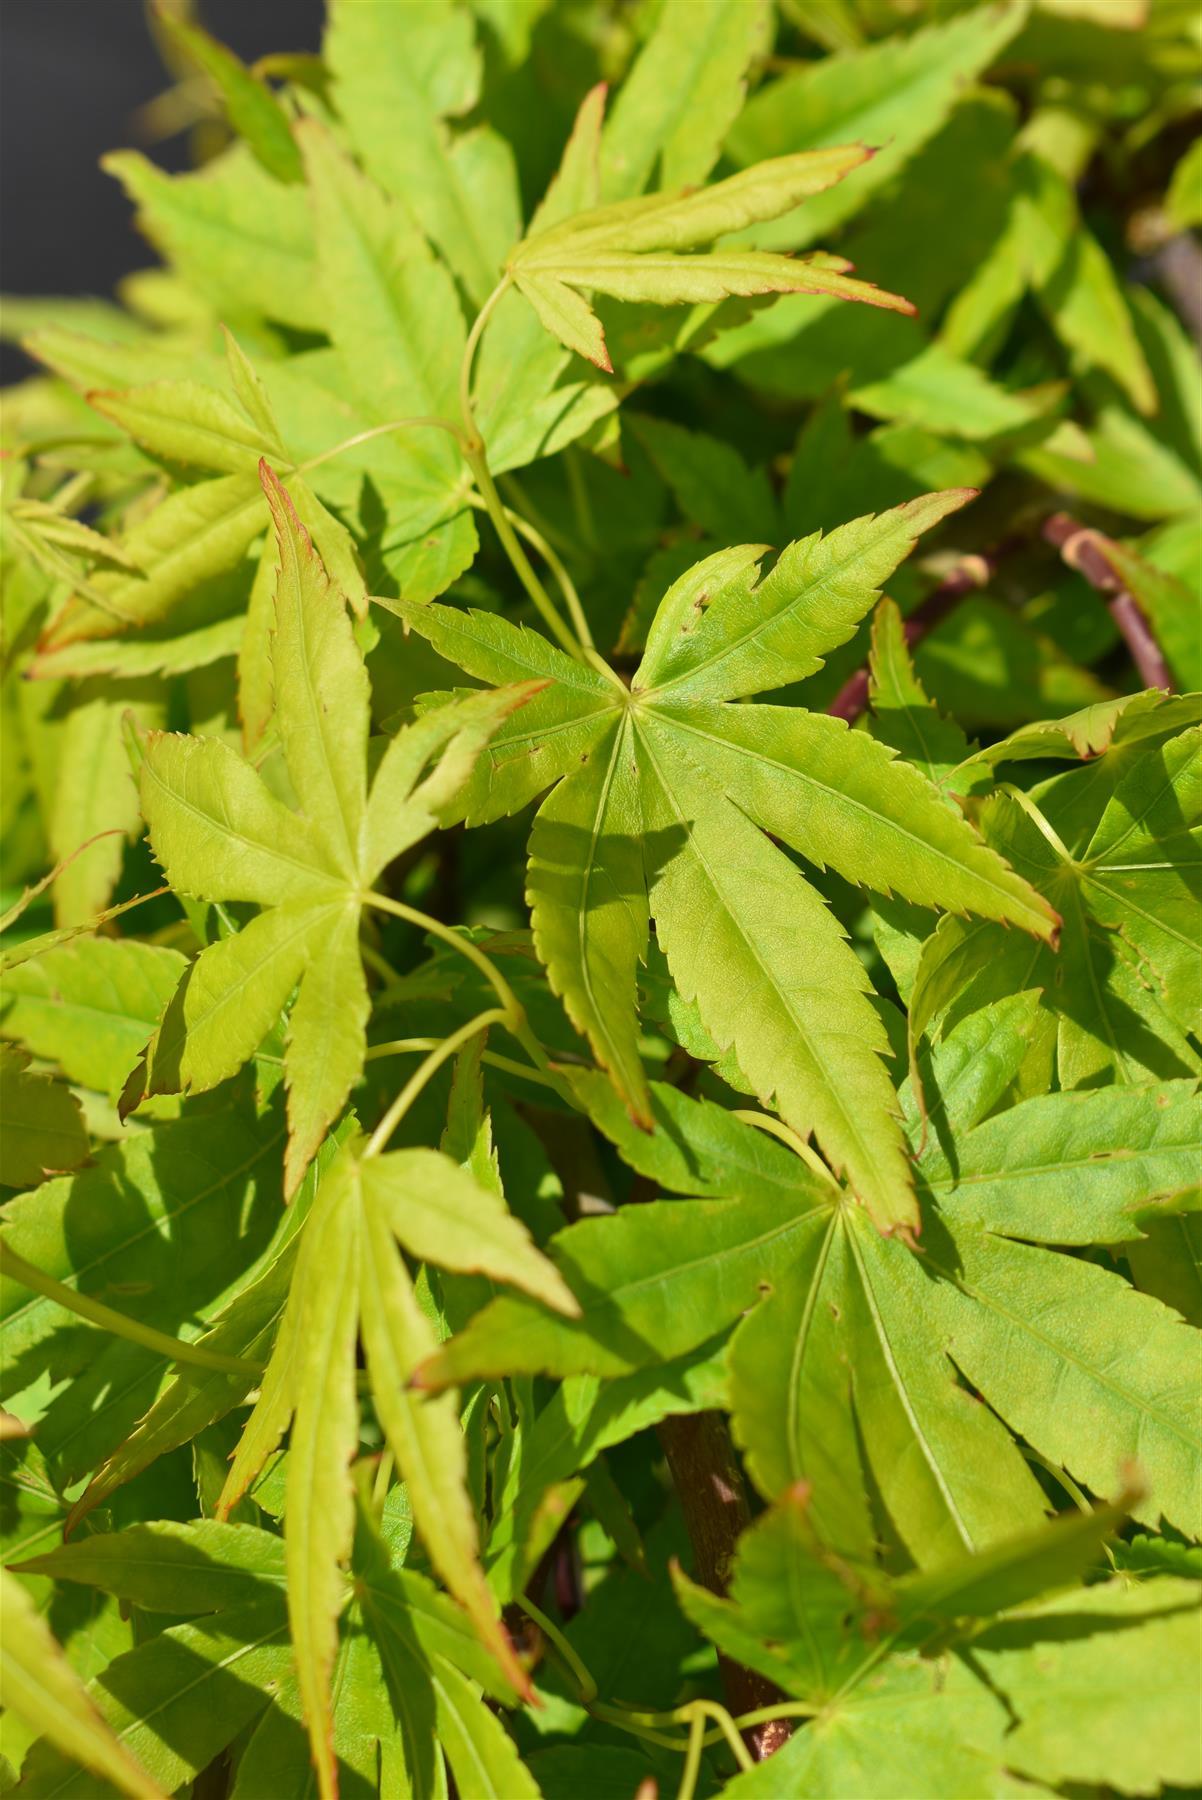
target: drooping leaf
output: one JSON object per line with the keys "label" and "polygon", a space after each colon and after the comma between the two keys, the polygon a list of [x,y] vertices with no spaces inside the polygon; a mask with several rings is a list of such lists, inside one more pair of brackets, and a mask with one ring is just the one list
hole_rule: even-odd
{"label": "drooping leaf", "polygon": [[3,1677],[3,1703],[36,1730],[42,1733],[69,1762],[89,1769],[122,1792],[141,1800],[155,1800],[163,1792],[117,1739],[70,1668],[20,1582],[4,1571],[2,1576],[5,1628],[0,1667]]}
{"label": "drooping leaf", "polygon": [[268,173],[285,182],[300,180],[300,156],[291,135],[287,116],[265,83],[243,65],[238,56],[193,23],[165,12],[161,17],[161,28],[181,51],[213,80],[219,91],[231,126],[250,146]]}
{"label": "drooping leaf", "polygon": [[[405,1480],[413,1517],[431,1559],[495,1656],[511,1690],[525,1685],[478,1563],[478,1530],[467,1489],[464,1447],[454,1395],[431,1398],[409,1392],[413,1375],[437,1344],[396,1241],[445,1267],[477,1269],[530,1289],[567,1312],[577,1307],[570,1291],[493,1194],[438,1153],[418,1150],[363,1156],[354,1140],[340,1150],[319,1189],[304,1236],[275,1350],[223,1491],[219,1511],[227,1517],[291,1423],[285,1517],[288,1599],[300,1695],[323,1793],[333,1793],[336,1784],[330,1686],[337,1648],[337,1618],[347,1594],[342,1566],[349,1558],[354,1530],[354,1500],[349,1466],[358,1438],[354,1353],[360,1334],[379,1419]],[[475,1215],[484,1229],[468,1248],[463,1236]]]}
{"label": "drooping leaf", "polygon": [[[434,815],[423,808],[419,779],[430,756],[459,753],[460,780],[487,736],[480,703],[394,739],[368,799],[366,776],[369,695],[365,669],[344,607],[276,478],[264,465],[263,482],[275,518],[279,563],[272,656],[276,692],[275,717],[291,782],[302,810],[293,813],[272,795],[257,772],[221,742],[163,736],[149,740],[143,764],[142,795],[154,850],[177,888],[204,900],[252,900],[265,908],[244,930],[206,948],[188,970],[151,1044],[147,1065],[148,1091],[204,1090],[225,1079],[252,1055],[300,982],[289,1020],[285,1057],[290,1127],[285,1192],[293,1192],[362,1068],[368,1000],[357,944],[362,898],[387,861],[434,826]],[[496,723],[535,690],[528,684],[482,706]]]}

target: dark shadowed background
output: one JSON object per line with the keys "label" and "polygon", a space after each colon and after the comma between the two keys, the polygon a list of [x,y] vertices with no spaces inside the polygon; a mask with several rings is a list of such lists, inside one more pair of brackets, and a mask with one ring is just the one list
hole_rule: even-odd
{"label": "dark shadowed background", "polygon": [[[111,148],[138,146],[168,169],[188,166],[187,134],[152,144],[137,135],[134,115],[170,83],[148,30],[143,0],[4,0],[0,9],[0,287],[11,294],[108,294],[123,275],[154,260],[154,254],[132,227],[132,211],[118,184],[98,168],[98,157]],[[203,0],[202,23],[248,61],[268,51],[319,49],[324,0]],[[24,371],[24,358],[6,346],[0,375],[8,381]]]}

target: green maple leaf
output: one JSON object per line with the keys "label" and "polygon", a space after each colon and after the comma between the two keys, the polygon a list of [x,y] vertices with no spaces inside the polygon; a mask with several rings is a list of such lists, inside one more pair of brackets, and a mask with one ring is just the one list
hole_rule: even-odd
{"label": "green maple leaf", "polygon": [[[2,1217],[4,1247],[80,1296],[134,1312],[141,1324],[190,1339],[245,1286],[254,1284],[304,1212],[305,1189],[286,1212],[281,1207],[280,1178],[285,1122],[279,1093],[265,1105],[255,1104],[247,1076],[216,1097],[184,1101],[179,1118],[153,1122],[100,1149],[91,1165],[11,1200]],[[7,1394],[21,1392],[43,1359],[70,1372],[73,1379],[48,1403],[39,1421],[39,1445],[58,1482],[66,1486],[118,1451],[169,1375],[162,1353],[84,1325],[52,1298],[30,1292],[5,1276],[2,1339]]]}
{"label": "green maple leaf", "polygon": [[[1059,958],[1004,942],[987,926],[946,919],[922,948],[908,1022],[913,1043],[950,1004],[958,1014],[1003,992],[1042,987],[1062,1087],[1095,1084],[1103,1075],[1135,1084],[1196,1072],[1202,1067],[1190,1038],[1198,1023],[1197,942],[1198,872],[1202,865],[1202,726],[1171,735],[1171,726],[1198,706],[1188,698],[1161,707],[1135,704],[1106,722],[1116,735],[1108,752],[1084,768],[1054,777],[1028,796],[1002,791],[985,802],[979,817],[985,834],[1057,909],[1063,920]],[[1068,737],[1073,720],[1056,727],[1026,727],[1007,755],[1056,754],[1057,731]]]}
{"label": "green maple leaf", "polygon": [[[697,1350],[715,1332],[740,1321],[728,1353],[733,1428],[756,1484],[769,1500],[800,1481],[810,1487],[815,1523],[831,1542],[867,1557],[875,1537],[868,1494],[876,1488],[907,1550],[922,1567],[997,1542],[1020,1523],[1035,1525],[1045,1503],[1010,1431],[1099,1492],[1126,1458],[1137,1458],[1149,1484],[1132,1509],[1151,1525],[1163,1514],[1186,1529],[1196,1506],[1200,1444],[1182,1354],[1195,1339],[1168,1309],[1107,1271],[1044,1246],[1137,1240],[1147,1217],[1191,1204],[1202,1134],[1192,1082],[1133,1093],[1117,1113],[1108,1095],[1048,1095],[990,1117],[1025,1053],[1035,996],[1023,995],[969,1018],[932,1059],[927,1145],[917,1165],[925,1212],[923,1256],[881,1236],[830,1180],[722,1109],[653,1084],[654,1133],[639,1131],[600,1075],[578,1076],[576,1090],[632,1168],[685,1201],[663,1199],[567,1227],[547,1248],[581,1302],[579,1319],[562,1318],[517,1295],[495,1299],[421,1369],[424,1386],[518,1372],[615,1378]],[[949,1358],[991,1403],[985,1409],[962,1389]],[[916,1141],[923,1125],[912,1102],[907,1108]]]}
{"label": "green maple leaf", "polygon": [[184,964],[179,952],[134,940],[86,936],[74,943],[58,945],[0,975],[0,1031],[40,1058],[56,1063],[69,1080],[116,1098],[180,978]]}
{"label": "green maple leaf", "polygon": [[438,1151],[419,1149],[374,1156],[353,1141],[342,1148],[321,1185],[304,1233],[289,1298],[259,1398],[240,1442],[220,1503],[222,1517],[237,1503],[290,1423],[285,1534],[289,1610],[301,1698],[322,1783],[330,1780],[330,1689],[343,1584],[340,1564],[351,1552],[355,1509],[349,1466],[359,1441],[354,1352],[360,1337],[379,1420],[407,1487],[412,1514],[433,1564],[464,1607],[513,1688],[527,1688],[478,1562],[478,1526],[467,1488],[466,1449],[454,1395],[418,1396],[408,1390],[414,1371],[437,1347],[433,1329],[418,1302],[398,1241],[412,1254],[453,1270],[479,1272],[520,1287],[568,1314],[578,1310],[573,1294],[497,1196]]}
{"label": "green maple leaf", "polygon": [[680,577],[661,602],[630,688],[497,617],[388,603],[445,656],[478,678],[496,682],[535,677],[552,683],[513,724],[501,729],[455,810],[473,823],[513,811],[549,788],[531,831],[528,888],[536,946],[554,987],[640,1122],[650,1118],[635,1007],[635,973],[646,952],[650,914],[681,998],[695,1003],[718,1049],[732,1050],[750,1085],[802,1134],[811,1132],[884,1229],[915,1224],[915,1210],[893,1091],[879,1056],[887,1047],[862,968],[821,898],[766,831],[823,868],[924,905],[972,911],[1048,939],[1056,923],[1052,909],[991,850],[920,774],[870,738],[800,709],[726,704],[812,674],[873,603],[877,588],[925,530],[968,497],[952,490],[793,544],[761,578],[762,546],[721,550]]}
{"label": "green maple leaf", "polygon": [[[89,404],[155,458],[209,472],[208,478],[175,490],[130,528],[116,552],[122,566],[73,589],[44,632],[38,666],[41,676],[86,673],[105,653],[94,644],[124,633],[165,624],[200,583],[236,567],[271,518],[258,472],[264,456],[287,474],[291,503],[316,541],[331,573],[361,612],[365,604],[363,579],[354,540],[296,467],[302,458],[286,445],[275,410],[263,382],[232,334],[225,332],[226,370],[232,394],[188,376],[168,376],[125,387],[112,377],[102,383],[85,357],[67,355],[64,372],[86,384]],[[53,342],[45,353],[55,361]]]}
{"label": "green maple leaf", "polygon": [[226,1079],[252,1056],[293,992],[284,1061],[290,1107],[284,1190],[291,1195],[362,1069],[369,1002],[359,951],[359,922],[373,882],[389,862],[428,833],[492,729],[538,690],[533,683],[433,713],[392,739],[368,792],[366,762],[369,715],[368,677],[344,607],[275,475],[263,464],[263,484],[275,521],[279,562],[272,657],[276,724],[298,811],[277,800],[256,770],[220,741],[154,733],[145,742],[140,791],[153,849],[176,890],[200,899],[254,901],[262,910],[243,930],[204,949],[189,967],[149,1046],[145,1071],[146,1092],[203,1091]]}
{"label": "green maple leaf", "polygon": [[65,1086],[29,1070],[30,1056],[11,1044],[0,1045],[0,1134],[4,1140],[0,1167],[0,1186],[20,1189],[36,1187],[49,1173],[76,1168],[88,1155],[88,1137],[79,1103]]}
{"label": "green maple leaf", "polygon": [[814,1711],[770,1761],[737,1777],[723,1792],[744,1800],[791,1792],[868,1796],[882,1792],[903,1768],[908,1789],[933,1794],[1009,1792],[1017,1775],[1048,1789],[1065,1781],[1100,1781],[1123,1792],[1149,1793],[1164,1783],[1195,1782],[1200,1764],[1193,1716],[1198,1624],[1196,1583],[1173,1579],[1133,1588],[1116,1581],[1046,1599],[1096,1564],[1103,1542],[1122,1522],[1125,1496],[1114,1506],[1056,1520],[981,1554],[949,1560],[936,1570],[894,1579],[823,1548],[796,1497],[763,1516],[741,1541],[729,1599],[720,1599],[678,1574],[674,1579],[683,1610],[730,1658],[757,1670]]}
{"label": "green maple leaf", "polygon": [[[1092,1095],[1048,1095],[990,1115],[1006,1094],[1028,1050],[1036,996],[1025,993],[973,1014],[940,1045],[928,1063],[929,1115],[925,1126],[909,1094],[906,1109],[915,1144],[926,1141],[917,1165],[928,1227],[921,1268],[857,1227],[854,1212],[834,1217],[808,1257],[738,1329],[731,1352],[733,1426],[757,1485],[771,1498],[799,1479],[812,1484],[815,1517],[833,1541],[864,1551],[872,1541],[864,1456],[899,1534],[919,1564],[985,1545],[1040,1513],[1041,1495],[999,1419],[1041,1454],[1103,1493],[1126,1458],[1138,1460],[1150,1489],[1133,1507],[1150,1524],[1163,1514],[1187,1526],[1197,1507],[1198,1434],[1182,1360],[1186,1329],[1170,1310],[1102,1267],[1056,1253],[1059,1243],[1118,1243],[1138,1236],[1145,1215],[1189,1205],[1200,1135],[1192,1082],[1141,1090],[1118,1113]],[[989,1402],[990,1411],[967,1398],[948,1358]],[[859,1429],[846,1417],[850,1399]]]}
{"label": "green maple leaf", "polygon": [[[85,1706],[98,1738],[102,1721],[127,1756],[132,1751],[167,1791],[198,1772],[242,1731],[249,1741],[239,1761],[239,1784],[249,1792],[304,1793],[313,1782],[287,1633],[286,1548],[277,1535],[254,1527],[204,1519],[190,1523],[154,1522],[71,1542],[21,1563],[21,1573],[94,1588],[151,1617],[169,1617],[168,1628],[122,1657],[90,1688]],[[377,1757],[383,1752],[386,1779],[428,1793],[441,1741],[461,1781],[475,1773],[471,1748],[486,1764],[515,1758],[502,1727],[477,1698],[477,1685],[498,1701],[512,1703],[516,1695],[467,1628],[457,1608],[417,1571],[396,1567],[382,1538],[363,1516],[355,1545],[354,1593],[346,1593],[333,1670],[339,1689],[356,1697],[333,1721],[332,1758],[350,1794],[366,1779],[375,1792]],[[67,1771],[70,1742],[39,1745],[25,1771],[33,1792],[47,1792]],[[514,1762],[509,1785],[498,1790],[515,1795],[527,1793]],[[149,1715],[181,1727],[156,1733]],[[161,1792],[144,1777],[137,1794]]]}
{"label": "green maple leaf", "polygon": [[585,295],[659,305],[713,303],[728,297],[787,293],[828,294],[906,313],[914,311],[909,302],[848,276],[844,260],[818,254],[804,261],[737,246],[681,255],[793,210],[803,199],[830,187],[872,156],[861,143],[773,159],[697,192],[670,191],[598,205],[602,181],[600,150],[604,89],[596,89],[584,101],[560,176],[526,236],[507,259],[506,273],[554,337],[607,372],[613,371],[603,326]]}

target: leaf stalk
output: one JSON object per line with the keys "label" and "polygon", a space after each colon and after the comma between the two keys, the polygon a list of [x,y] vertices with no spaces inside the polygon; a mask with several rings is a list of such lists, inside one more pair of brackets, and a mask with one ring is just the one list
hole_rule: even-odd
{"label": "leaf stalk", "polygon": [[415,1100],[439,1068],[476,1034],[487,1029],[493,1023],[509,1024],[508,1014],[501,1008],[492,1008],[478,1015],[436,1045],[423,1060],[388,1109],[370,1138],[364,1151],[364,1160],[379,1155]]}
{"label": "leaf stalk", "polygon": [[115,1336],[122,1338],[176,1362],[214,1371],[257,1378],[263,1371],[262,1364],[212,1351],[161,1332],[75,1290],[31,1264],[4,1243],[0,1243],[0,1271],[23,1286]]}

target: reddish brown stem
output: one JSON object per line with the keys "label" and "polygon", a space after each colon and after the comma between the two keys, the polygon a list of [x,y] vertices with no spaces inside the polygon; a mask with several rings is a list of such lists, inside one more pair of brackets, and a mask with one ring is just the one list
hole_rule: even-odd
{"label": "reddish brown stem", "polygon": [[1058,513],[1048,520],[1043,529],[1044,538],[1057,548],[1066,564],[1081,574],[1094,589],[1106,597],[1109,610],[1125,642],[1141,678],[1148,687],[1171,689],[1173,684],[1170,670],[1145,614],[1134,596],[1124,584],[1106,556],[1106,538],[1066,513]]}
{"label": "reddish brown stem", "polygon": [[[997,555],[971,554],[965,556],[951,573],[937,586],[904,622],[906,642],[912,648],[941,622],[966,595],[985,586],[996,568]],[[844,685],[827,709],[830,715],[853,723],[866,708],[869,688],[868,668],[860,668]]]}
{"label": "reddish brown stem", "polygon": [[[742,1474],[725,1419],[718,1412],[668,1417],[656,1429],[669,1466],[695,1559],[695,1573],[699,1582],[715,1594],[725,1594],[738,1539],[750,1523],[750,1512]],[[728,1707],[734,1715],[779,1703],[785,1697],[769,1680],[719,1654],[719,1668]],[[791,1734],[792,1722],[777,1719],[750,1729],[743,1735],[754,1758],[760,1762],[775,1752]]]}

